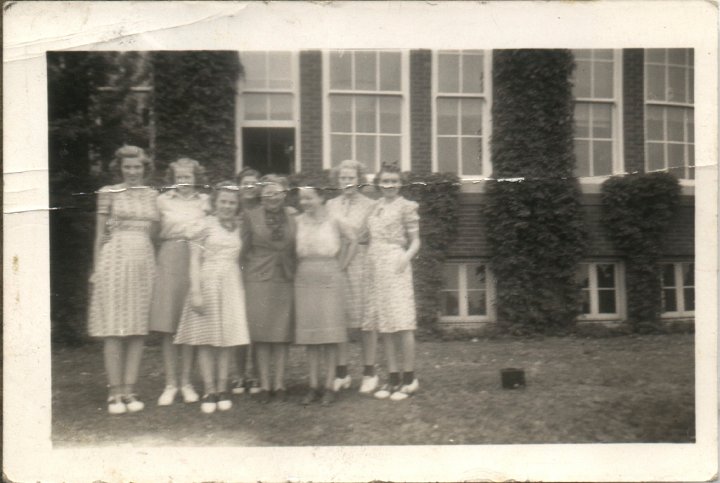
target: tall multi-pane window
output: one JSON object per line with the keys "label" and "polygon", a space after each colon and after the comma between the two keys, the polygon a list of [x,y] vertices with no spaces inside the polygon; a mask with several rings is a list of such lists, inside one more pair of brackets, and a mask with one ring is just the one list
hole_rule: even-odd
{"label": "tall multi-pane window", "polygon": [[646,167],[648,171],[668,170],[677,174],[679,178],[694,179],[694,54],[692,49],[645,49],[645,111]]}
{"label": "tall multi-pane window", "polygon": [[599,318],[610,318],[619,316],[619,282],[618,265],[614,263],[580,263],[577,276],[582,291],[581,308],[580,312],[583,317],[588,319]]}
{"label": "tall multi-pane window", "polygon": [[661,270],[662,302],[662,311],[664,316],[683,315],[691,315],[695,311],[694,278],[694,263],[688,262],[676,262],[672,263],[661,263]]}
{"label": "tall multi-pane window", "polygon": [[465,263],[446,263],[443,268],[443,283],[440,294],[441,300],[441,318],[448,320],[458,319],[469,320],[482,320],[490,317],[490,300],[492,287],[489,276],[489,272],[486,264],[481,262],[469,262]]}
{"label": "tall multi-pane window", "polygon": [[612,175],[614,169],[615,159],[619,156],[617,126],[619,118],[617,104],[618,91],[616,53],[610,49],[573,50],[576,66],[573,77],[573,93],[575,100],[575,127],[574,142],[576,158],[576,175],[580,177]]}
{"label": "tall multi-pane window", "polygon": [[435,170],[439,172],[450,172],[467,176],[480,176],[489,173],[489,149],[487,141],[489,133],[489,104],[488,100],[489,82],[486,78],[489,74],[489,55],[480,50],[441,50],[435,53],[433,69],[434,109],[434,156]]}
{"label": "tall multi-pane window", "polygon": [[244,75],[240,83],[239,108],[239,127],[238,144],[242,166],[252,167],[263,173],[289,174],[295,171],[296,144],[297,90],[295,57],[293,53],[280,51],[253,51],[240,53],[240,61],[243,67]]}
{"label": "tall multi-pane window", "polygon": [[403,114],[406,86],[403,77],[403,54],[398,51],[377,51],[353,50],[349,51],[330,51],[328,55],[327,70],[329,78],[327,83],[329,112],[329,157],[332,167],[345,159],[356,159],[366,164],[371,172],[377,170],[382,162],[403,162]]}

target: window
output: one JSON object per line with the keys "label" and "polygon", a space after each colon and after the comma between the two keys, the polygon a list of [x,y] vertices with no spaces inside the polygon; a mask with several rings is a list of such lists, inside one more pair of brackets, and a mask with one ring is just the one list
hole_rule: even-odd
{"label": "window", "polygon": [[491,295],[492,285],[488,268],[486,264],[481,262],[470,262],[466,263],[448,263],[443,266],[443,283],[441,291],[441,318],[448,320],[459,319],[468,319],[481,320],[491,318]]}
{"label": "window", "polygon": [[455,51],[442,50],[434,53],[433,78],[434,106],[434,170],[440,172],[452,172],[462,176],[476,176],[489,175],[491,170],[489,160],[489,109],[488,94],[490,90],[490,55],[478,50],[469,50]]}
{"label": "window", "polygon": [[325,158],[330,160],[330,167],[346,159],[356,159],[366,164],[371,172],[379,170],[381,162],[401,162],[404,169],[408,167],[404,161],[407,149],[404,145],[406,124],[405,117],[407,83],[406,79],[405,55],[399,51],[356,51],[330,51],[326,57],[326,83],[328,97],[325,132],[329,132]]}
{"label": "window", "polygon": [[275,51],[269,52],[240,52],[240,59],[244,72],[244,77],[240,82],[238,109],[239,128],[237,141],[241,166],[247,166],[257,169],[263,174],[270,173],[289,174],[295,171],[296,149],[297,88],[296,75],[297,68],[295,56],[290,52]]}
{"label": "window", "polygon": [[573,50],[576,66],[573,78],[573,93],[575,100],[575,130],[574,141],[576,160],[576,176],[581,177],[606,176],[623,169],[619,166],[620,153],[618,127],[620,118],[617,100],[620,88],[618,62],[616,62],[616,53],[610,49],[594,49],[592,50]]}
{"label": "window", "polygon": [[694,263],[690,262],[675,262],[673,263],[661,263],[662,310],[663,316],[693,315],[695,310],[694,287]]}
{"label": "window", "polygon": [[646,171],[669,170],[677,174],[679,178],[694,179],[694,58],[692,49],[645,49],[645,111]]}
{"label": "window", "polygon": [[590,319],[617,318],[621,315],[619,296],[619,265],[615,263],[581,263],[578,272],[578,279],[582,292],[580,313],[582,318]]}

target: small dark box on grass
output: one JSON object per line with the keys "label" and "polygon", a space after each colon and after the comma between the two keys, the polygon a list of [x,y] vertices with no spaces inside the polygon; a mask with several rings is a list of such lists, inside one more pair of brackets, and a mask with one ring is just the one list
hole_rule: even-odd
{"label": "small dark box on grass", "polygon": [[521,387],[525,387],[525,377],[524,370],[515,368],[506,368],[501,370],[501,375],[502,385],[503,389],[516,389]]}

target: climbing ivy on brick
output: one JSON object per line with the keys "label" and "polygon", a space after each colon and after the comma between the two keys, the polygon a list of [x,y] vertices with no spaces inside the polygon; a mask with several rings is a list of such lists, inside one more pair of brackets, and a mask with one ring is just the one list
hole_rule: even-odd
{"label": "climbing ivy on brick", "polygon": [[569,50],[497,50],[493,57],[493,132],[492,153],[494,181],[487,184],[487,201],[484,210],[491,254],[490,261],[497,283],[497,310],[499,322],[515,331],[528,332],[544,332],[567,328],[573,324],[578,314],[580,290],[576,280],[576,271],[587,244],[578,180],[573,175],[575,163],[573,148],[573,102],[570,77],[575,64]]}
{"label": "climbing ivy on brick", "polygon": [[668,173],[655,172],[610,178],[602,184],[602,222],[604,229],[616,248],[624,255],[626,262],[626,273],[628,320],[638,332],[654,331],[658,326],[662,309],[659,260],[662,253],[662,241],[679,206],[680,198],[680,185],[676,177]]}

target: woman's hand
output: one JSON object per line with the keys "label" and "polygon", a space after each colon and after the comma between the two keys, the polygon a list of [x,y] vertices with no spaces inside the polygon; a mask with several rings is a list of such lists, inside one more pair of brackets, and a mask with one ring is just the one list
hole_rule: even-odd
{"label": "woman's hand", "polygon": [[404,273],[409,264],[410,260],[406,253],[403,253],[401,257],[399,259],[396,265],[395,269],[395,273],[398,274]]}
{"label": "woman's hand", "polygon": [[204,311],[202,294],[194,290],[191,294],[191,305],[193,310],[199,314],[203,314]]}

